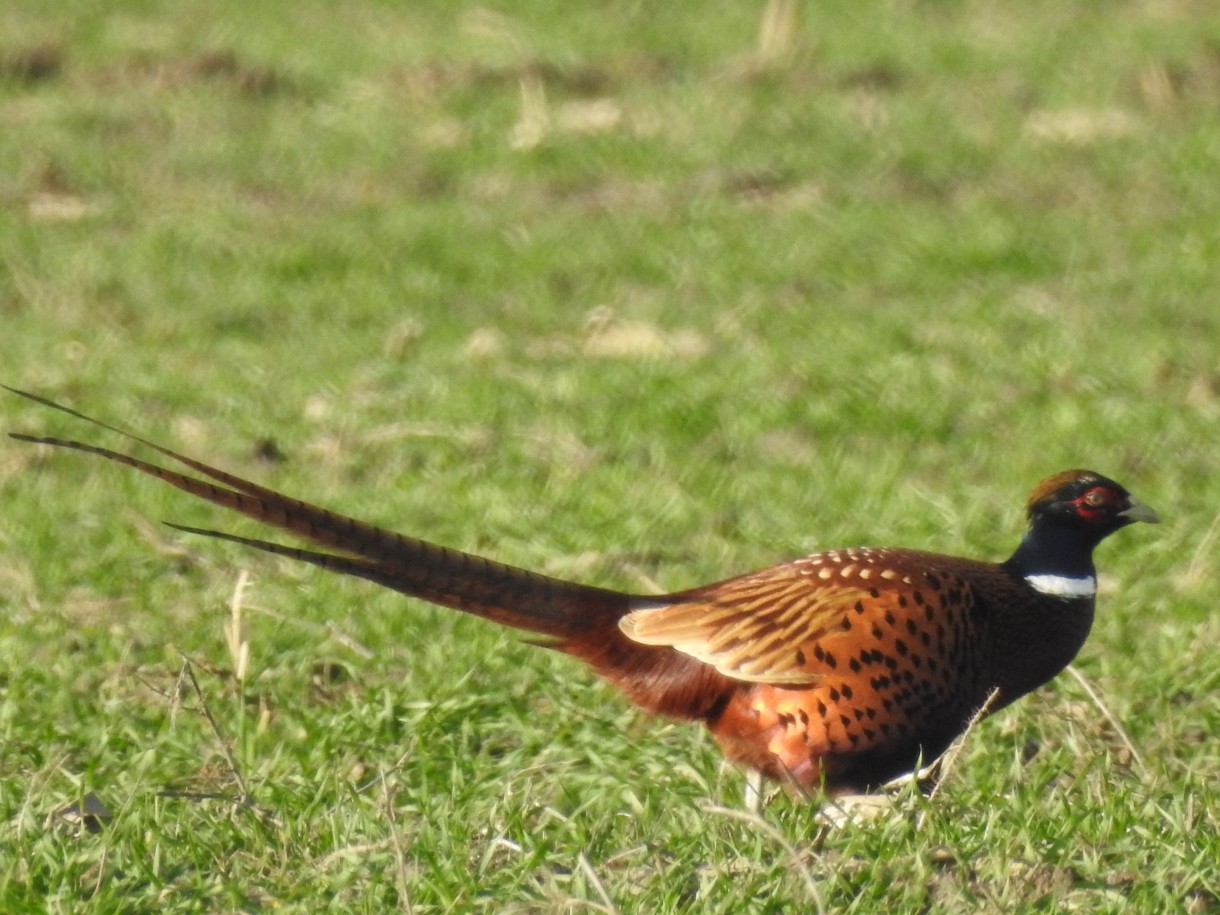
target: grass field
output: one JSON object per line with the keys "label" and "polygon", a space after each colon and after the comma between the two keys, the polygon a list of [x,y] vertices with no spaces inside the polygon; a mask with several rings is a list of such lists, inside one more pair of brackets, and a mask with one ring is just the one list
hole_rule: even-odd
{"label": "grass field", "polygon": [[[234,3],[47,4],[16,0],[0,12],[0,381],[52,397],[285,491],[438,542],[563,577],[634,590],[689,587],[825,547],[872,542],[1002,559],[1020,537],[1023,496],[1042,475],[1081,464],[1115,476],[1162,513],[1164,525],[1121,532],[1098,551],[1104,590],[1094,633],[1077,663],[1139,752],[1068,675],[980,726],[935,799],[905,798],[880,822],[823,830],[808,803],[777,796],[758,822],[740,818],[742,782],[699,728],[646,719],[578,665],[477,620],[160,526],[163,519],[254,534],[255,527],[89,457],[0,443],[0,911],[793,912],[1203,912],[1220,910],[1220,546],[1220,13],[1211,2],[690,4]],[[68,418],[5,395],[0,430],[95,436]],[[82,827],[65,810],[88,800],[101,814]]]}

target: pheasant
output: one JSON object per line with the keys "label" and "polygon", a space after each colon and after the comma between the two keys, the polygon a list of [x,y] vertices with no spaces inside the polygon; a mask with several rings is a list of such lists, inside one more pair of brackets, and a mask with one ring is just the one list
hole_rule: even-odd
{"label": "pheasant", "polygon": [[203,499],[300,537],[332,553],[173,524],[175,529],[229,541],[374,582],[405,594],[532,633],[538,643],[579,658],[646,712],[705,723],[730,760],[766,777],[827,795],[868,792],[940,755],[980,712],[992,713],[1050,680],[1074,658],[1091,628],[1097,587],[1092,551],[1106,536],[1133,522],[1159,522],[1157,514],[1113,480],[1090,470],[1067,470],[1039,482],[1027,500],[1028,530],[1010,559],[996,563],[899,548],[850,548],[825,551],[702,587],[662,595],[642,596],[552,578],[389,531],[280,494],[38,396],[9,388],[14,393],[124,436],[201,475],[197,478],[120,452],[78,441],[10,432],[14,439],[90,453],[130,467]]}

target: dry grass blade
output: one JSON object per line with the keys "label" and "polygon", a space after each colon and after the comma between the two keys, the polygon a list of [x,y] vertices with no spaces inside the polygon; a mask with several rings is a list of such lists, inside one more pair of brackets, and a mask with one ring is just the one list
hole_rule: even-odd
{"label": "dry grass blade", "polygon": [[395,857],[395,872],[400,908],[409,913],[414,911],[411,903],[406,858],[394,811],[393,796],[386,778],[386,771],[384,767],[378,770],[382,787],[384,805],[389,828],[391,841]]}
{"label": "dry grass blade", "polygon": [[758,58],[762,64],[770,64],[788,57],[791,53],[795,43],[798,3],[794,0],[769,0],[764,9],[760,19],[757,46]]}
{"label": "dry grass blade", "polygon": [[1140,754],[1123,726],[1104,702],[1088,680],[1073,665],[1069,665],[1066,669],[1080,685],[1103,716],[1115,731],[1131,755],[1133,761],[1142,776],[1147,774],[1147,768]]}
{"label": "dry grass blade", "polygon": [[602,900],[601,906],[586,902],[589,906],[598,908],[610,915],[619,915],[619,910],[611,898],[606,888],[583,851],[578,854],[577,861],[580,869]]}
{"label": "dry grass blade", "polygon": [[985,701],[971,718],[965,730],[936,761],[931,765],[927,769],[935,772],[936,782],[928,797],[929,803],[936,797],[957,761],[966,742],[973,731],[992,709],[999,695],[999,689],[993,689]]}
{"label": "dry grass blade", "polygon": [[201,711],[209,725],[218,744],[221,752],[240,790],[239,805],[248,807],[253,805],[253,800],[247,784],[231,748],[210,708],[206,698],[196,677],[190,659],[183,655],[185,674],[200,703]]}
{"label": "dry grass blade", "polygon": [[1181,576],[1179,583],[1183,587],[1192,589],[1208,577],[1209,557],[1220,531],[1220,511],[1214,517],[1202,538],[1199,541],[1185,572]]}
{"label": "dry grass blade", "polygon": [[708,804],[701,807],[707,812],[736,819],[749,824],[757,828],[782,847],[789,857],[795,869],[801,876],[816,910],[820,915],[824,915],[827,911],[825,903],[811,872],[796,849],[781,832],[759,815],[747,811]]}
{"label": "dry grass blade", "polygon": [[243,599],[245,590],[249,582],[248,572],[243,569],[239,573],[230,602],[230,620],[223,626],[235,678],[239,684],[244,686],[249,658],[249,644],[244,635],[243,614]]}
{"label": "dry grass blade", "polygon": [[396,843],[396,838],[389,838],[373,842],[345,846],[334,850],[314,859],[313,866],[320,870],[325,870],[337,861],[355,858],[394,847]]}

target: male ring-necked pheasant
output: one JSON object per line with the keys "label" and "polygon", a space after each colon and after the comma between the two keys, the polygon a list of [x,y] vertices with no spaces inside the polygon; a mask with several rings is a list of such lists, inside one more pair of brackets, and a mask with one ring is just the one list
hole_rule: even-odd
{"label": "male ring-necked pheasant", "polygon": [[1097,588],[1091,551],[1107,535],[1135,521],[1158,522],[1157,515],[1116,482],[1090,470],[1066,470],[1037,484],[1027,502],[1029,529],[1010,559],[994,563],[905,549],[851,548],[822,552],[714,584],[666,595],[640,596],[554,579],[388,531],[288,497],[117,429],[43,398],[10,388],[13,392],[126,436],[214,481],[206,482],[109,449],[62,439],[13,433],[20,440],[84,451],[127,465],[210,502],[236,511],[340,553],[317,552],[213,531],[184,528],[375,582],[409,595],[540,635],[548,647],[579,657],[648,712],[705,722],[729,758],[774,779],[833,794],[869,790],[939,755],[981,709],[995,711],[1051,679],[1073,659],[1090,630]]}

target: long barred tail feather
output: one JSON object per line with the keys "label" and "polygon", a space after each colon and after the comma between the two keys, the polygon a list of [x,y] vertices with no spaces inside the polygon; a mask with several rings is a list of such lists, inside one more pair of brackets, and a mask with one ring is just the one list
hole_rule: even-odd
{"label": "long barred tail feather", "polygon": [[643,645],[627,637],[618,625],[642,600],[626,593],[553,578],[404,535],[304,502],[221,470],[45,398],[4,385],[11,392],[143,445],[209,479],[200,479],[115,450],[75,440],[22,433],[8,433],[16,440],[88,453],[134,469],[206,501],[237,512],[337,552],[310,550],[213,530],[169,524],[187,533],[217,538],[374,582],[405,594],[538,635],[537,643],[582,659],[648,711],[684,718],[715,718],[736,685],[709,666],[672,648]]}
{"label": "long barred tail feather", "polygon": [[114,450],[74,440],[9,432],[15,440],[80,451],[124,465],[205,500],[348,555],[321,553],[195,528],[184,530],[229,540],[310,563],[330,570],[364,578],[409,595],[546,636],[572,638],[613,625],[627,612],[630,598],[619,592],[560,580],[390,531],[288,496],[226,472],[31,393],[5,386],[9,391],[142,444],[218,482],[211,483]]}

